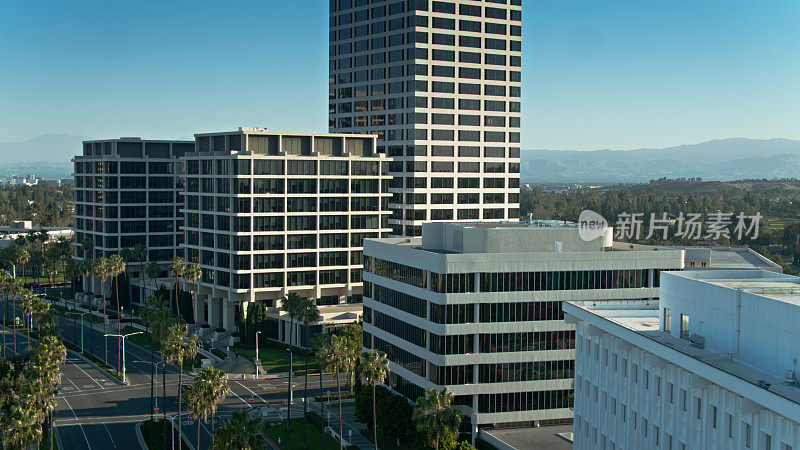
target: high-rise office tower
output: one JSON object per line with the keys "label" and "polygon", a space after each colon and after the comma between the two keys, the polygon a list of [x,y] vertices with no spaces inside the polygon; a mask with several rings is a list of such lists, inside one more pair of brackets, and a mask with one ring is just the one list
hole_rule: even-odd
{"label": "high-rise office tower", "polygon": [[393,158],[391,173],[393,177],[390,224],[394,234],[420,236],[422,221],[451,220],[483,221],[517,219],[519,215],[519,169],[521,74],[521,0],[394,1],[330,0],[329,128],[331,132],[378,134],[378,150]]}

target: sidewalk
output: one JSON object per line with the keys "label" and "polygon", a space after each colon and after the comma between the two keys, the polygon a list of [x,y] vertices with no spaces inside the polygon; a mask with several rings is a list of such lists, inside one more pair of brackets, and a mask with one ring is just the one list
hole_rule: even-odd
{"label": "sidewalk", "polygon": [[[362,450],[374,450],[374,445],[359,432],[368,428],[365,424],[356,422],[354,401],[342,404],[342,428],[345,440],[349,440],[352,435],[352,442],[349,443],[355,446]],[[323,419],[323,421],[327,420],[327,415],[330,414],[330,419],[327,421],[328,425],[338,433],[339,419],[339,408],[335,402],[330,402],[325,404],[325,418],[322,414],[322,404],[311,399],[309,402],[309,410],[318,413]]]}

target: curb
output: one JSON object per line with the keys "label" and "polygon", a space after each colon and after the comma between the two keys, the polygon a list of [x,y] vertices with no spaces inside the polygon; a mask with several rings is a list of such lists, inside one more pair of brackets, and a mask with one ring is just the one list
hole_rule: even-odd
{"label": "curb", "polygon": [[65,449],[59,432],[58,427],[53,424],[53,430],[56,442],[58,449]]}
{"label": "curb", "polygon": [[135,430],[137,438],[137,439],[142,449],[143,450],[149,450],[148,448],[141,432],[141,426],[143,422],[141,421],[136,423]]}

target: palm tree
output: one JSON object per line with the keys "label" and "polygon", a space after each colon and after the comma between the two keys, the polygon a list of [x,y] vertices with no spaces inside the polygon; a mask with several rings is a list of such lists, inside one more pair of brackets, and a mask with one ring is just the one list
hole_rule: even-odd
{"label": "palm tree", "polygon": [[185,265],[183,272],[184,279],[190,282],[195,282],[194,299],[194,328],[196,333],[198,326],[198,312],[199,306],[198,301],[199,281],[202,275],[202,271],[198,264],[190,263]]}
{"label": "palm tree", "polygon": [[8,288],[12,279],[9,274],[6,270],[0,269],[0,292],[1,290],[4,296],[2,319],[2,359],[5,359],[6,339],[6,331],[5,333],[6,324],[8,301]]}
{"label": "palm tree", "polygon": [[83,259],[93,259],[92,252],[94,248],[94,243],[93,239],[89,237],[85,237],[80,243],[83,251]]}
{"label": "palm tree", "polygon": [[305,333],[305,360],[304,391],[303,414],[304,419],[303,428],[303,447],[306,448],[306,423],[308,388],[308,360],[310,344],[310,337],[309,335],[311,324],[317,322],[321,319],[318,308],[309,298],[303,298],[299,305],[297,313],[299,321],[303,324]]}
{"label": "palm tree", "polygon": [[10,414],[3,417],[2,425],[3,433],[3,446],[6,448],[14,448],[25,449],[41,438],[42,432],[42,427],[38,420],[38,412],[33,408],[19,404],[11,405]]}
{"label": "palm tree", "polygon": [[15,264],[20,265],[22,270],[21,269],[21,274],[24,284],[25,272],[25,265],[29,262],[31,257],[29,251],[25,248],[19,248],[16,253],[15,258]]}
{"label": "palm tree", "polygon": [[190,385],[184,395],[188,408],[197,421],[197,448],[200,449],[200,420],[206,421],[210,416],[212,427],[212,434],[214,429],[213,422],[214,413],[218,404],[225,399],[228,391],[226,374],[220,370],[213,367],[209,367],[201,370]]}
{"label": "palm tree", "polygon": [[412,417],[416,425],[418,432],[423,433],[430,445],[437,449],[442,442],[450,440],[455,440],[462,417],[461,411],[452,406],[454,395],[445,388],[440,392],[431,388],[426,389],[423,395],[416,400]]}
{"label": "palm tree", "polygon": [[361,362],[361,376],[364,383],[372,386],[372,406],[373,428],[373,440],[376,450],[378,449],[377,438],[376,391],[377,384],[384,382],[389,372],[388,361],[384,352],[373,349],[362,353]]}
{"label": "palm tree", "polygon": [[14,278],[8,282],[6,293],[10,296],[11,300],[12,312],[12,316],[14,319],[12,324],[13,334],[14,353],[16,356],[17,352],[16,313],[16,300],[18,296],[22,293],[23,289],[23,281],[18,278]]}
{"label": "palm tree", "polygon": [[[121,256],[114,254],[109,257],[107,261],[109,274],[111,277],[116,279],[114,284],[115,286],[116,306],[117,314],[117,334],[121,336],[121,331],[122,311],[120,307],[119,290],[119,275],[123,273],[126,267],[125,262]],[[121,342],[122,338],[117,338],[118,344],[117,367],[117,374],[119,375],[120,371],[121,351]]]}
{"label": "palm tree", "polygon": [[21,305],[22,314],[25,316],[26,334],[27,346],[30,347],[31,322],[34,309],[34,302],[38,300],[38,296],[28,289],[23,289],[19,297]]}
{"label": "palm tree", "polygon": [[[161,345],[162,349],[162,355],[165,360],[178,366],[179,370],[178,389],[178,416],[180,419],[181,409],[181,395],[182,387],[183,361],[186,359],[193,359],[197,355],[199,344],[196,334],[188,335],[188,327],[183,323],[179,323],[171,326],[167,329],[165,337]],[[181,436],[181,422],[179,419],[178,424],[178,435]],[[178,448],[180,450],[181,446],[180,438]]]}
{"label": "palm tree", "polygon": [[167,304],[163,299],[150,295],[139,310],[139,314],[148,334],[150,350],[151,376],[151,421],[154,420],[153,405],[154,394],[153,383],[155,382],[154,347],[154,341],[161,341],[164,335],[164,331],[169,325],[169,321],[172,317],[171,310]]}
{"label": "palm tree", "polygon": [[234,411],[231,415],[229,419],[223,421],[220,427],[215,430],[212,434],[212,443],[210,448],[213,450],[226,450],[230,449],[247,450],[263,449],[265,444],[260,434],[262,423],[261,419],[256,419],[250,420],[246,411]]}
{"label": "palm tree", "polygon": [[136,244],[134,247],[121,249],[119,255],[122,257],[126,264],[138,263],[140,267],[139,273],[141,286],[140,287],[140,291],[138,299],[139,303],[143,304],[145,300],[143,291],[144,289],[144,268],[147,256],[147,250],[145,246],[141,244]]}
{"label": "palm tree", "polygon": [[324,345],[320,351],[321,355],[320,357],[325,369],[330,373],[336,375],[339,415],[339,438],[340,449],[343,448],[342,441],[343,432],[342,421],[341,389],[340,378],[339,376],[341,372],[347,373],[352,370],[355,364],[356,356],[352,352],[344,337],[336,335],[332,335],[329,342]]}
{"label": "palm tree", "polygon": [[95,261],[92,268],[94,276],[100,280],[101,282],[100,288],[103,305],[103,322],[104,344],[105,349],[104,352],[104,362],[107,366],[108,364],[107,358],[108,354],[107,320],[105,292],[104,287],[105,281],[111,276],[111,270],[109,266],[109,259],[102,257]]}
{"label": "palm tree", "polygon": [[154,287],[153,292],[155,293],[158,287],[157,284],[157,279],[161,271],[160,267],[157,262],[151,260],[146,266],[145,271],[147,278],[148,278],[154,281]]}
{"label": "palm tree", "polygon": [[179,287],[178,284],[178,278],[183,276],[185,268],[184,259],[180,257],[173,257],[170,263],[170,273],[174,275],[175,279],[175,283],[174,287],[175,293],[175,310],[179,316],[180,314],[180,310],[178,296]]}
{"label": "palm tree", "polygon": [[294,328],[294,320],[297,315],[302,298],[296,293],[292,292],[284,296],[282,304],[283,309],[287,312],[290,317],[290,335],[288,341],[289,346],[293,346],[294,336],[295,335]]}

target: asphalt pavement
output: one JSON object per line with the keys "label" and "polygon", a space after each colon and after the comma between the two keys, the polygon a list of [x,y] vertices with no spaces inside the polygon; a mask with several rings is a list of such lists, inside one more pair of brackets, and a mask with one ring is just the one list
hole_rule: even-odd
{"label": "asphalt pavement", "polygon": [[[69,449],[140,449],[135,429],[137,423],[150,417],[151,407],[151,357],[149,352],[126,341],[125,356],[129,385],[124,385],[70,351],[62,371],[62,382],[58,396],[55,422],[63,447]],[[220,405],[215,416],[215,424],[236,410],[248,410],[270,421],[285,419],[288,382],[288,377],[262,380],[229,380],[230,393]],[[104,354],[102,325],[78,321],[76,329],[73,320],[59,317],[59,326],[64,339],[80,347],[82,326],[85,350],[101,361]],[[177,412],[177,369],[167,364],[166,389],[166,414],[172,418]],[[319,375],[309,377],[309,396],[335,390],[335,379],[329,375],[323,376],[323,388],[319,389]],[[302,401],[303,377],[294,377],[292,384],[294,399],[292,417],[302,417]],[[165,411],[164,404],[163,370],[160,358],[156,355],[153,360],[158,366],[157,387],[159,415],[163,417]],[[182,417],[183,434],[194,447],[197,437],[197,423],[185,413]],[[206,449],[211,443],[211,421],[200,424],[200,449]],[[117,348],[116,338],[108,338],[108,365],[116,368]],[[23,335],[17,335],[17,351],[23,351],[27,344]],[[8,333],[6,352],[14,351]],[[183,384],[191,382],[191,375],[184,373]],[[115,326],[107,331],[115,334]]]}

